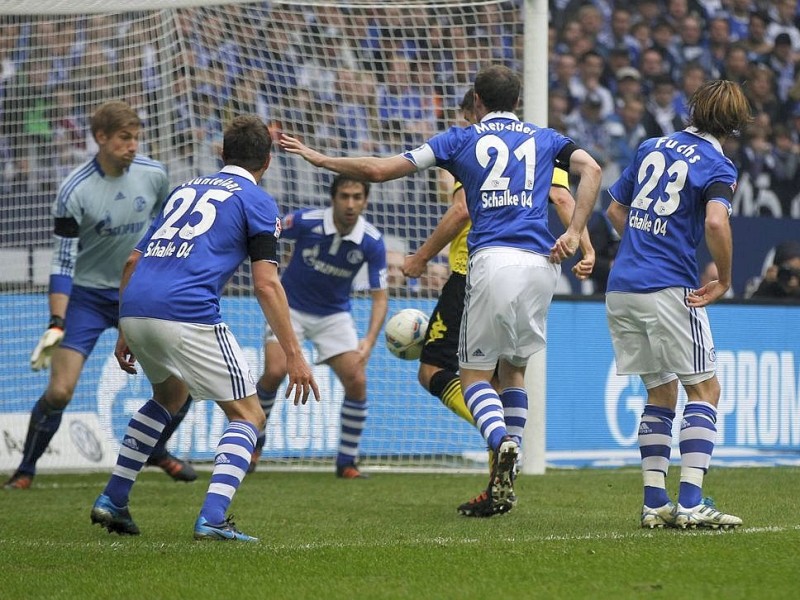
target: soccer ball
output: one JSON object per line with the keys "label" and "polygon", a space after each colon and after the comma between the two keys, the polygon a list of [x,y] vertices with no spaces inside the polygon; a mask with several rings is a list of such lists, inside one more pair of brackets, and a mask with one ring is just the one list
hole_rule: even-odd
{"label": "soccer ball", "polygon": [[403,309],[391,317],[385,325],[385,337],[386,345],[390,352],[397,357],[406,360],[416,360],[420,357],[428,324],[428,316],[418,309]]}

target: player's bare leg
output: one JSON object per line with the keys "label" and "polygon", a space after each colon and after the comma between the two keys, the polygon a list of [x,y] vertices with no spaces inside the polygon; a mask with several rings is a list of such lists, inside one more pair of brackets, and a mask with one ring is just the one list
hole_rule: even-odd
{"label": "player's bare leg", "polygon": [[327,360],[327,364],[331,367],[344,388],[344,398],[341,411],[341,427],[339,445],[336,461],[336,477],[347,479],[362,479],[368,476],[359,469],[357,462],[359,445],[366,423],[367,416],[366,377],[365,368],[361,353],[356,351],[342,353]]}
{"label": "player's bare leg", "polygon": [[265,344],[264,353],[264,371],[257,384],[256,388],[258,400],[264,416],[264,430],[260,431],[252,455],[248,469],[248,473],[254,472],[261,457],[266,440],[266,425],[275,403],[278,389],[287,374],[287,364],[286,357],[278,341],[271,341]]}

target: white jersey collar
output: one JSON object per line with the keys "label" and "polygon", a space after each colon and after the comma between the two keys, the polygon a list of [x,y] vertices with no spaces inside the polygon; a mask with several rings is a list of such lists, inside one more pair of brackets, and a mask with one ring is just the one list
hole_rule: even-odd
{"label": "white jersey collar", "polygon": [[249,180],[253,183],[257,185],[256,181],[252,174],[244,168],[234,165],[225,165],[220,171],[220,173],[225,173],[240,176],[245,178]]}
{"label": "white jersey collar", "polygon": [[[347,240],[359,244],[362,242],[365,232],[365,221],[363,217],[359,216],[355,225],[352,231],[346,235],[342,236],[342,240]],[[334,223],[333,216],[333,209],[329,207],[324,210],[323,217],[323,227],[325,235],[331,235],[339,233]]]}
{"label": "white jersey collar", "polygon": [[693,126],[689,126],[684,130],[689,133],[697,136],[709,142],[720,154],[724,155],[724,153],[721,144],[717,138],[711,134],[705,133],[700,132],[697,128]]}
{"label": "white jersey collar", "polygon": [[495,111],[487,114],[481,119],[481,123],[482,122],[493,119],[499,118],[512,120],[519,121],[518,116],[512,112],[506,111]]}

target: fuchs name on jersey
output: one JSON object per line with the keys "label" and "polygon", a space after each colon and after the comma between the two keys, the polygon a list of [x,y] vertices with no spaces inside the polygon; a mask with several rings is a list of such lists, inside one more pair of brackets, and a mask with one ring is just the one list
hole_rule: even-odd
{"label": "fuchs name on jersey", "polygon": [[703,157],[699,154],[694,154],[697,148],[697,144],[682,144],[675,140],[668,137],[662,137],[657,140],[655,146],[657,149],[663,146],[669,149],[673,149],[677,152],[689,158],[688,162],[691,164],[698,162]]}

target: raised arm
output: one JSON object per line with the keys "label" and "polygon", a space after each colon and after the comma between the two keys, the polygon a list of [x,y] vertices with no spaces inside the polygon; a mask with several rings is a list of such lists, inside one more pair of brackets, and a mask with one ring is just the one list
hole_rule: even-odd
{"label": "raised arm", "polygon": [[466,202],[466,196],[462,186],[454,192],[452,203],[428,239],[419,247],[415,253],[406,257],[402,268],[403,274],[407,277],[416,278],[421,276],[424,272],[428,261],[438,254],[447,244],[451,242],[469,221],[469,215]]}
{"label": "raised arm", "polygon": [[306,146],[296,138],[282,134],[279,143],[283,149],[292,154],[299,155],[308,162],[315,166],[327,169],[338,173],[372,182],[382,182],[400,178],[416,172],[416,168],[414,164],[400,155],[389,157],[329,157]]}

